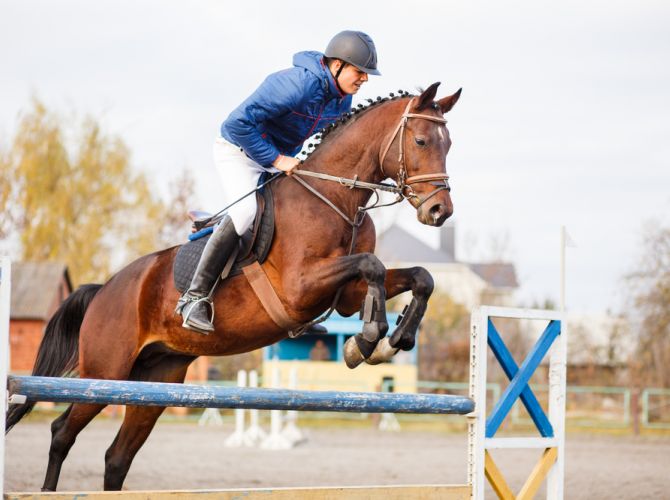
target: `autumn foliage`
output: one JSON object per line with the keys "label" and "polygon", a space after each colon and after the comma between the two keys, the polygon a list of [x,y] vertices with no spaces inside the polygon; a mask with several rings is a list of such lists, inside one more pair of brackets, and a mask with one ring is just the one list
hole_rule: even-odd
{"label": "autumn foliage", "polygon": [[[0,221],[0,237],[10,239],[18,248],[18,257],[24,260],[56,260],[67,264],[75,284],[93,281],[99,282],[108,278],[113,269],[140,255],[160,249],[173,234],[166,235],[176,222],[171,203],[165,203],[154,194],[146,176],[132,167],[130,151],[120,138],[106,134],[94,118],[86,117],[78,123],[48,110],[39,100],[34,99],[30,110],[20,116],[13,141],[8,145],[0,145],[0,203],[3,215]],[[183,182],[184,189],[178,195],[182,198],[190,198],[193,183]]]}

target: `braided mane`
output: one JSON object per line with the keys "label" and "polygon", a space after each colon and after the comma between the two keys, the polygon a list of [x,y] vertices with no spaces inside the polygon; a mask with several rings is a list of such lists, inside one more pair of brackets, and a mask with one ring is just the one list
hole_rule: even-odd
{"label": "braided mane", "polygon": [[313,137],[313,139],[300,154],[304,157],[302,161],[306,161],[328,138],[333,131],[342,129],[343,127],[352,123],[363,114],[373,108],[385,102],[399,99],[407,97],[415,96],[404,90],[398,90],[397,94],[392,92],[386,97],[377,96],[376,100],[372,99],[366,99],[367,104],[359,104],[355,107],[351,108],[350,112],[343,116],[335,122],[317,132]]}

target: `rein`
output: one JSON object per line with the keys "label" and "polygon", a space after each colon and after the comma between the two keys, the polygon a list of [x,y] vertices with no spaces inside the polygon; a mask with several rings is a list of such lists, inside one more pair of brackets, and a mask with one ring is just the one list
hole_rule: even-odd
{"label": "rein", "polygon": [[[307,171],[295,170],[292,178],[325,203],[344,219],[348,224],[352,226],[352,236],[347,256],[352,256],[354,250],[359,228],[365,219],[366,212],[373,209],[388,206],[399,203],[404,199],[400,188],[386,184],[377,184],[357,181],[357,179],[348,179]],[[377,199],[373,205],[368,207],[358,207],[358,208],[352,220],[345,214],[331,201],[325,196],[302,179],[295,176],[295,174],[311,176],[326,180],[337,182],[352,189],[355,188],[372,190],[377,197]],[[296,329],[288,332],[289,338],[295,338],[300,336],[307,332],[311,327],[327,320],[335,310],[345,286],[341,286],[337,291],[332,303],[327,312],[321,316],[302,325]],[[386,204],[379,204],[380,198],[377,190],[384,190],[396,193],[398,196],[394,201]]]}

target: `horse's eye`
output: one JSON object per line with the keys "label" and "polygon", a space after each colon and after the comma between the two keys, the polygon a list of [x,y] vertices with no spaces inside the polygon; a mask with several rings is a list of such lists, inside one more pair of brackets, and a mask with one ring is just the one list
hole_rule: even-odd
{"label": "horse's eye", "polygon": [[415,141],[417,145],[421,146],[425,146],[426,144],[425,140],[420,138],[415,138]]}

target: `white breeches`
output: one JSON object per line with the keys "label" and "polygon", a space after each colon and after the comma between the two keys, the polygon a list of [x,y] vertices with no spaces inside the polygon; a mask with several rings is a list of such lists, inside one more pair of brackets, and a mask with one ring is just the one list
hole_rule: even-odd
{"label": "white breeches", "polygon": [[[215,165],[221,179],[224,193],[224,206],[229,204],[238,199],[256,187],[260,176],[266,170],[247,156],[241,149],[220,137],[214,142],[213,153]],[[256,214],[257,206],[255,192],[230,207],[227,211],[233,222],[237,234],[241,235],[252,226]],[[279,171],[274,168],[270,171]]]}

